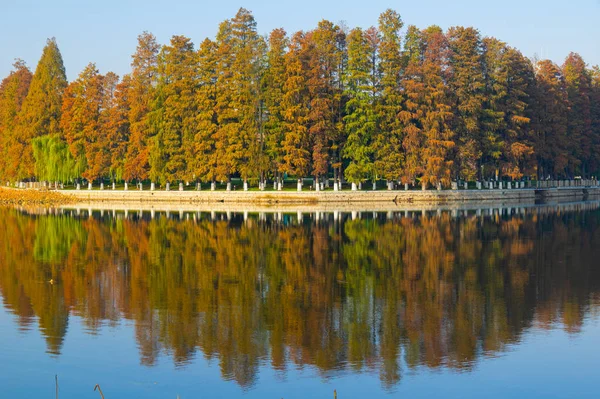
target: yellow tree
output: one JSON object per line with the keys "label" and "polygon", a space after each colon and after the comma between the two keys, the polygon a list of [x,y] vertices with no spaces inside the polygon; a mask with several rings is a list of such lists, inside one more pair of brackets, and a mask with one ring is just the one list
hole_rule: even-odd
{"label": "yellow tree", "polygon": [[32,73],[22,60],[17,60],[13,65],[13,70],[0,84],[0,176],[9,181],[13,181],[17,178],[22,150],[18,136],[19,130],[17,129],[18,123],[17,117],[20,111],[28,92],[32,77]]}
{"label": "yellow tree", "polygon": [[440,28],[435,25],[423,31],[424,49],[422,68],[423,72],[424,96],[424,112],[422,127],[425,140],[422,153],[423,167],[421,182],[423,189],[429,184],[436,186],[440,184],[448,186],[450,183],[453,164],[451,151],[455,147],[454,134],[452,127],[452,120],[453,116],[449,89],[446,83],[449,79],[449,71],[447,67],[448,55],[448,44],[445,36]]}

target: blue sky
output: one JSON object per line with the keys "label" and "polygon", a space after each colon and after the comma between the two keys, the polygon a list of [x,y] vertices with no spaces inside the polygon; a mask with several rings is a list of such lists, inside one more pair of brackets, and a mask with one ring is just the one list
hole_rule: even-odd
{"label": "blue sky", "polygon": [[121,75],[129,71],[130,57],[135,50],[137,34],[145,30],[155,33],[160,43],[166,43],[173,34],[188,35],[197,45],[206,37],[214,37],[219,23],[235,14],[238,8],[242,6],[254,12],[260,34],[266,34],[274,28],[283,27],[289,32],[312,29],[320,19],[328,19],[334,22],[345,21],[349,27],[359,26],[366,27],[376,24],[378,15],[387,8],[393,8],[401,14],[406,25],[413,24],[421,28],[435,24],[445,29],[453,25],[474,26],[485,35],[494,36],[521,50],[528,57],[538,54],[561,64],[570,51],[579,52],[590,65],[600,64],[600,0],[543,1],[531,0],[476,1],[472,0],[406,0],[301,0],[297,1],[219,0],[208,2],[201,0],[9,0],[0,0],[2,19],[0,26],[0,78],[9,74],[14,58],[22,58],[34,70],[47,37],[56,37],[64,59],[69,79],[74,79],[88,62],[95,62],[103,74],[110,70]]}

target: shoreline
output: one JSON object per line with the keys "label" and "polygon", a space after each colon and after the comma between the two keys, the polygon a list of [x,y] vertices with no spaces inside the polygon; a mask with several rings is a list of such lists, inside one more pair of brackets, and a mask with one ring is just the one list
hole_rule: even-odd
{"label": "shoreline", "polygon": [[[309,205],[300,205],[288,204],[270,205],[233,203],[227,204],[217,203],[192,205],[188,204],[170,203],[157,204],[153,203],[119,203],[115,202],[77,203],[61,205],[52,209],[56,211],[73,211],[77,214],[89,216],[96,212],[105,213],[128,213],[140,215],[144,214],[177,213],[181,215],[190,213],[243,214],[297,214],[374,213],[440,213],[464,214],[473,212],[477,214],[484,213],[490,214],[502,210],[524,211],[528,209],[546,208],[553,209],[557,207],[567,209],[571,207],[592,206],[596,209],[600,204],[600,196],[595,196],[586,200],[579,198],[554,200],[541,203],[499,202],[476,203],[472,202],[444,204],[389,204],[385,203],[365,204],[343,204],[329,203]],[[40,210],[44,214],[53,210]]]}
{"label": "shoreline", "polygon": [[454,207],[479,205],[483,207],[493,204],[504,205],[518,205],[557,201],[580,201],[590,199],[600,199],[600,186],[587,187],[534,188],[514,189],[427,190],[418,190],[364,191],[304,191],[300,192],[290,191],[177,191],[101,190],[51,190],[1,188],[0,193],[0,203],[18,205],[73,205],[101,207],[142,207],[148,209],[167,206],[177,209],[205,207],[216,208],[255,208],[266,209],[311,208],[330,209],[385,210],[416,207]]}
{"label": "shoreline", "polygon": [[426,191],[416,190],[403,191],[399,190],[387,191],[324,191],[320,192],[308,191],[297,192],[287,191],[271,192],[249,191],[179,191],[99,190],[62,190],[54,191],[73,199],[76,203],[161,204],[183,204],[190,205],[213,204],[233,204],[275,206],[302,205],[327,205],[327,207],[337,205],[357,205],[361,206],[402,205],[418,204],[423,205],[437,205],[463,203],[485,203],[496,202],[525,203],[561,199],[570,199],[577,200],[600,196],[600,187],[560,187],[562,188],[520,189],[498,189]]}

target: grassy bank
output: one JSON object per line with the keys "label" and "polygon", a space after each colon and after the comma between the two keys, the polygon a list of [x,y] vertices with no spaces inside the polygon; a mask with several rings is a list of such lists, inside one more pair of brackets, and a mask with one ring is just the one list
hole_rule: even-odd
{"label": "grassy bank", "polygon": [[0,205],[7,205],[12,206],[16,205],[23,206],[53,206],[64,205],[76,202],[76,199],[71,196],[55,192],[30,189],[20,189],[0,188]]}

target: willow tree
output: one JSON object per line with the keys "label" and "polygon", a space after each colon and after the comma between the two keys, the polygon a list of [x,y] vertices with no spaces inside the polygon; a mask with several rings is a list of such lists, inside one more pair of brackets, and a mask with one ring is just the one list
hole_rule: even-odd
{"label": "willow tree", "polygon": [[34,138],[46,135],[55,136],[60,135],[60,124],[62,101],[62,96],[67,84],[66,75],[62,57],[55,39],[51,38],[47,42],[32,78],[29,90],[18,116],[19,122],[16,134],[18,144],[15,148],[13,155],[19,159],[19,167],[16,178],[21,179],[30,179],[34,177],[35,171],[33,152],[31,142]]}
{"label": "willow tree", "polygon": [[155,35],[144,31],[138,38],[138,44],[131,63],[132,68],[128,98],[129,104],[129,115],[130,133],[128,143],[123,176],[126,181],[137,179],[146,179],[149,175],[149,152],[148,145],[151,138],[151,132],[148,119],[152,99],[154,95],[153,88],[156,83],[157,56],[160,48],[156,41]]}
{"label": "willow tree", "polygon": [[398,13],[388,9],[379,17],[379,30],[381,37],[379,54],[380,80],[380,92],[378,98],[376,110],[379,124],[374,142],[375,166],[378,175],[387,180],[389,189],[392,181],[400,178],[404,162],[402,147],[403,135],[401,123],[398,117],[402,107],[403,96],[401,86],[402,68],[401,39],[400,32],[403,26],[402,19]]}
{"label": "willow tree", "polygon": [[77,173],[76,161],[70,152],[68,144],[57,135],[45,135],[36,138],[31,141],[33,153],[35,161],[35,171],[37,179],[43,181],[67,183],[81,176]]}
{"label": "willow tree", "polygon": [[19,168],[21,149],[18,135],[19,131],[17,128],[18,122],[17,118],[28,92],[32,77],[32,73],[22,60],[17,60],[13,65],[13,69],[10,73],[0,84],[0,175],[4,179],[11,181],[16,180]]}
{"label": "willow tree", "polygon": [[359,28],[354,28],[348,36],[348,61],[345,93],[347,97],[345,123],[346,142],[343,152],[345,158],[350,161],[345,170],[345,179],[355,185],[372,176],[373,166],[372,142],[376,129],[376,118],[374,106],[375,97],[373,88],[374,82],[372,74],[373,70],[373,59],[376,58],[377,48],[366,32]]}

